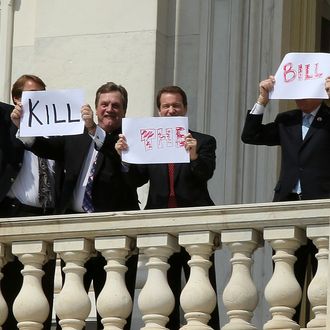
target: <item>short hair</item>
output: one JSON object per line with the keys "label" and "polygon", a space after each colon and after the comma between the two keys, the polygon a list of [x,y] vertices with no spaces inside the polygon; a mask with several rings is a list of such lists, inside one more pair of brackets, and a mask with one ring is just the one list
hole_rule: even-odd
{"label": "short hair", "polygon": [[24,74],[16,80],[12,87],[12,92],[11,90],[12,98],[13,102],[14,100],[14,98],[21,98],[22,96],[22,92],[24,91],[24,87],[27,81],[32,81],[41,86],[41,90],[45,90],[46,88],[46,86],[42,79],[35,75],[29,74]]}
{"label": "short hair", "polygon": [[113,82],[108,82],[99,87],[96,93],[95,102],[95,106],[96,108],[101,94],[118,91],[121,95],[123,106],[123,107],[125,111],[126,112],[128,104],[128,95],[127,91],[124,87]]}
{"label": "short hair", "polygon": [[187,107],[187,98],[186,94],[183,89],[178,86],[166,86],[159,90],[156,99],[157,108],[160,109],[160,101],[161,95],[165,93],[176,94],[180,94],[182,98],[182,100],[184,107]]}

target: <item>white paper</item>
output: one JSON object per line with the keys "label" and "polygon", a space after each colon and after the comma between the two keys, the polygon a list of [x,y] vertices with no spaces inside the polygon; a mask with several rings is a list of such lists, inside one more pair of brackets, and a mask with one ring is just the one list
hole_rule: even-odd
{"label": "white paper", "polygon": [[20,123],[20,136],[23,137],[46,136],[69,135],[74,135],[83,133],[84,123],[81,117],[81,108],[84,102],[84,95],[82,90],[78,89],[68,89],[64,90],[42,91],[24,91],[22,94],[22,104],[23,116]]}
{"label": "white paper", "polygon": [[275,82],[274,89],[270,94],[270,99],[306,99],[310,98],[323,99],[328,99],[328,96],[325,90],[325,81],[326,77],[330,76],[330,54],[326,53],[287,53],[283,59],[275,75]]}
{"label": "white paper", "polygon": [[124,118],[122,124],[122,131],[126,138],[128,146],[128,150],[122,153],[122,160],[127,163],[140,164],[165,163],[188,163],[190,160],[189,153],[184,146],[184,138],[188,133],[188,117],[147,117],[145,118]]}

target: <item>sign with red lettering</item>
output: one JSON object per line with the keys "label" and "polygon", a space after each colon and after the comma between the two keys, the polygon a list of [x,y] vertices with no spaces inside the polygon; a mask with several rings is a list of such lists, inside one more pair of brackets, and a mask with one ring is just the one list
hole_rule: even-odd
{"label": "sign with red lettering", "polygon": [[78,89],[67,89],[65,90],[39,91],[24,91],[22,94],[22,106],[23,116],[20,123],[20,136],[23,137],[50,136],[83,134],[84,124],[80,111],[84,100],[83,91]]}
{"label": "sign with red lettering", "polygon": [[287,53],[283,59],[275,75],[275,83],[273,91],[269,94],[271,99],[303,99],[310,98],[327,99],[328,96],[325,90],[325,81],[326,77],[330,76],[330,54],[324,53]]}
{"label": "sign with red lettering", "polygon": [[189,154],[185,148],[185,137],[188,133],[188,117],[148,117],[146,118],[124,118],[122,122],[122,131],[126,138],[128,146],[128,150],[122,153],[122,161],[129,163],[141,164],[156,163],[185,163],[189,162]]}

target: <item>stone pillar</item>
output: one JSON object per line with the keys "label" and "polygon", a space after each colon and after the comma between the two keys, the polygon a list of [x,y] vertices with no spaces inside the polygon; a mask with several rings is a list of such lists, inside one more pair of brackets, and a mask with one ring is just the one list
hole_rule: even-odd
{"label": "stone pillar", "polygon": [[296,307],[300,301],[302,296],[302,291],[300,286],[295,277],[294,270],[294,264],[296,260],[294,253],[301,244],[306,242],[305,234],[302,230],[296,227],[283,227],[279,228],[264,228],[264,239],[270,243],[275,253],[273,257],[274,264],[274,271],[272,276],[265,289],[265,295],[266,299],[269,304],[272,317],[264,326],[264,330],[283,329],[289,329],[296,330],[300,329],[299,325],[292,320]]}
{"label": "stone pillar", "polygon": [[12,245],[12,253],[17,256],[24,267],[21,272],[23,276],[23,283],[20,291],[13,304],[13,313],[18,322],[17,327],[23,330],[38,330],[43,328],[43,323],[48,317],[50,310],[48,301],[43,291],[41,281],[44,274],[42,267],[46,260],[47,256],[47,243],[43,241],[28,241],[26,242],[14,242]]}
{"label": "stone pillar", "polygon": [[66,264],[63,270],[65,274],[65,281],[63,286],[55,301],[55,310],[60,320],[59,323],[63,330],[81,330],[85,325],[85,320],[89,315],[91,308],[91,303],[83,284],[83,277],[86,270],[83,266],[88,259],[92,248],[91,242],[83,238],[72,239],[54,240],[54,251],[59,254]]}
{"label": "stone pillar", "polygon": [[104,327],[104,330],[118,330],[123,329],[127,318],[130,314],[132,310],[132,299],[127,289],[125,279],[125,275],[127,268],[125,265],[126,259],[134,242],[128,236],[122,236],[120,237],[101,237],[95,239],[95,249],[101,252],[107,261],[105,268],[107,274],[105,284],[97,300],[97,309],[102,318],[102,323]]}
{"label": "stone pillar", "polygon": [[221,241],[228,246],[232,254],[231,262],[232,266],[232,275],[223,293],[223,298],[224,304],[228,310],[227,314],[229,317],[229,323],[222,328],[222,330],[257,330],[257,328],[250,323],[253,316],[253,312],[257,305],[258,301],[257,289],[252,280],[251,273],[251,267],[252,261],[251,256],[253,252],[257,247],[259,240],[259,234],[256,230],[250,229],[245,230],[226,230],[221,233]]}
{"label": "stone pillar", "polygon": [[[0,288],[0,329],[2,329],[2,326],[6,320],[8,315],[8,307],[6,302],[3,297],[1,290]],[[0,243],[0,282],[3,277],[2,269],[4,265],[5,265],[7,261],[6,254],[7,247],[2,243]]]}
{"label": "stone pillar", "polygon": [[[308,298],[311,303],[313,312],[315,316],[307,325],[307,328],[319,328],[326,327],[327,307],[327,293],[328,285],[327,281],[328,277],[328,267],[329,245],[329,226],[307,226],[307,237],[313,240],[313,244],[314,243],[318,250],[316,257],[318,261],[318,265],[316,273],[308,288],[308,293],[307,291]],[[324,236],[326,232],[328,235]]]}
{"label": "stone pillar", "polygon": [[180,330],[191,330],[195,329],[204,330],[208,330],[213,329],[206,324],[210,321],[210,316],[216,305],[216,294],[209,280],[209,270],[211,263],[209,260],[210,256],[213,252],[214,244],[216,237],[214,233],[207,231],[202,232],[187,232],[179,234],[179,244],[187,250],[191,257],[191,259],[188,263],[191,269],[188,281],[181,294],[180,301],[187,324],[180,328]]}
{"label": "stone pillar", "polygon": [[147,256],[148,260],[146,266],[148,270],[148,274],[146,282],[140,293],[138,300],[138,304],[145,326],[140,330],[152,330],[167,329],[166,324],[170,321],[168,317],[174,308],[175,301],[174,296],[169,286],[167,279],[167,272],[169,265],[167,262],[172,253],[178,251],[179,249],[176,238],[168,234],[156,234],[152,235],[139,235],[137,238],[137,246],[142,253]]}

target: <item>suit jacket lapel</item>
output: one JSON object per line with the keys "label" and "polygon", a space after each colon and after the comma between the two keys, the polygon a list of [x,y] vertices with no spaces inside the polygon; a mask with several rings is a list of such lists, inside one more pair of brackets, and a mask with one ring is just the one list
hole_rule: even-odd
{"label": "suit jacket lapel", "polygon": [[180,170],[181,172],[182,164],[180,163],[176,163],[174,169],[174,182],[176,181],[179,176]]}
{"label": "suit jacket lapel", "polygon": [[302,142],[302,131],[301,127],[302,119],[302,113],[301,111],[297,109],[298,110],[292,111],[287,113],[287,118],[285,118],[285,122],[283,124],[283,129],[285,130],[288,137],[295,145],[300,145]]}
{"label": "suit jacket lapel", "polygon": [[104,154],[102,152],[98,152],[97,157],[95,172],[95,175],[97,175],[100,170],[103,163],[104,158]]}
{"label": "suit jacket lapel", "polygon": [[77,156],[77,158],[75,163],[73,167],[76,167],[75,171],[77,172],[78,176],[84,165],[87,156],[89,151],[90,146],[93,142],[91,138],[88,134],[86,130],[82,135],[71,136],[68,138],[75,139],[71,147],[73,153],[74,151]]}
{"label": "suit jacket lapel", "polygon": [[329,113],[325,111],[325,109],[323,105],[322,105],[314,118],[311,124],[310,128],[309,128],[304,140],[303,141],[303,145],[305,145],[312,137],[312,136],[318,132],[320,128],[324,127],[324,126],[329,120]]}

